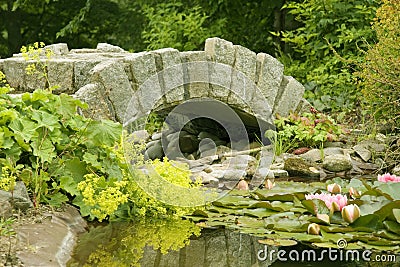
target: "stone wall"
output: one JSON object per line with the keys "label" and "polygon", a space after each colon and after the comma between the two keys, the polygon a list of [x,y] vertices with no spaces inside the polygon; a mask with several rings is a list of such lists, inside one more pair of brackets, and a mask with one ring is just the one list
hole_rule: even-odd
{"label": "stone wall", "polygon": [[271,114],[287,115],[289,111],[298,109],[303,105],[302,98],[304,87],[292,77],[283,75],[284,66],[275,58],[265,53],[256,53],[246,48],[218,38],[208,38],[203,51],[180,52],[176,49],[168,48],[148,52],[130,53],[118,47],[103,43],[99,43],[96,49],[75,49],[69,50],[66,44],[55,44],[45,47],[54,51],[54,55],[47,63],[48,83],[45,79],[27,75],[24,70],[30,62],[25,61],[21,54],[17,54],[10,58],[0,60],[0,68],[6,75],[8,82],[17,92],[28,92],[45,87],[47,83],[60,86],[55,92],[72,94],[89,104],[90,109],[85,111],[87,115],[97,118],[108,118],[123,122],[128,118],[136,118],[146,114],[153,108],[166,109],[179,104],[188,99],[206,97],[222,101],[230,106],[243,111],[265,121],[271,121]]}

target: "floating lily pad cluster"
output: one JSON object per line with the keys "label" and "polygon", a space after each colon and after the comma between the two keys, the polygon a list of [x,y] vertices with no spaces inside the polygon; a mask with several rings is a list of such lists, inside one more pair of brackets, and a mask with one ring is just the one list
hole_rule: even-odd
{"label": "floating lily pad cluster", "polygon": [[[336,178],[331,181],[310,183],[290,182],[275,182],[275,186],[270,189],[257,189],[252,191],[244,190],[233,190],[223,197],[215,202],[205,211],[199,211],[187,217],[195,221],[200,225],[207,228],[213,228],[224,227],[260,237],[265,239],[259,241],[266,244],[278,246],[295,246],[298,242],[318,248],[338,248],[337,242],[344,239],[347,243],[346,249],[368,249],[380,251],[387,251],[400,252],[400,183],[392,182],[370,181],[366,178],[346,180]],[[326,206],[324,201],[317,199],[307,200],[305,195],[317,193],[329,193],[326,186],[333,183],[339,184],[341,188],[341,194],[347,195],[349,205],[355,205],[359,207],[360,217],[350,224],[344,220],[340,211],[334,211]],[[317,234],[308,233],[308,228],[311,224],[318,225],[319,230]],[[359,194],[350,194],[355,191]]]}

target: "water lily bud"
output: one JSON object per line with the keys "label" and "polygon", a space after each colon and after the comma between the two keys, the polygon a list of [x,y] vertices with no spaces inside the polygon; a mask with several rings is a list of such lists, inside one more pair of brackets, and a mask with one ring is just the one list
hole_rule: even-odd
{"label": "water lily bud", "polygon": [[321,220],[327,223],[328,224],[330,224],[330,218],[328,214],[316,214],[316,217]]}
{"label": "water lily bud", "polygon": [[360,217],[360,211],[359,207],[355,204],[345,206],[342,210],[342,217],[346,222],[351,223],[352,223]]}
{"label": "water lily bud", "polygon": [[275,185],[275,183],[274,183],[269,179],[266,180],[264,185],[266,189],[272,189]]}
{"label": "water lily bud", "polygon": [[332,202],[332,208],[333,212],[338,211],[340,211],[340,207],[338,203],[336,202]]}
{"label": "water lily bud", "polygon": [[237,185],[237,189],[242,190],[248,190],[249,188],[248,184],[245,180],[241,180]]}
{"label": "water lily bud", "polygon": [[321,234],[320,233],[320,227],[319,225],[315,223],[311,223],[310,225],[309,223],[307,230],[308,234],[317,235]]}
{"label": "water lily bud", "polygon": [[352,187],[350,187],[349,190],[349,195],[353,198],[359,198],[361,195],[359,191],[358,191]]}
{"label": "water lily bud", "polygon": [[338,194],[341,193],[341,186],[339,184],[333,183],[335,184],[330,184],[327,186],[327,190],[332,193],[334,194]]}

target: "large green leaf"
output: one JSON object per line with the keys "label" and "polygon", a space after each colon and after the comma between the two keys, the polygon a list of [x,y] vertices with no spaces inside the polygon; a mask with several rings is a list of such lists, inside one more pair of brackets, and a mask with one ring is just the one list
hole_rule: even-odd
{"label": "large green leaf", "polygon": [[49,196],[51,197],[46,197],[46,200],[49,205],[57,207],[61,206],[61,205],[69,200],[68,197],[63,194],[59,192],[56,193]]}
{"label": "large green leaf", "polygon": [[45,112],[41,110],[33,110],[32,113],[31,117],[33,121],[36,121],[37,123],[36,127],[38,128],[40,127],[44,127],[52,131],[56,128],[60,128],[62,126],[59,124],[59,120],[58,117],[47,112]]}
{"label": "large green leaf", "polygon": [[380,220],[381,220],[379,216],[374,214],[370,214],[359,217],[353,224],[350,225],[354,228],[360,231],[370,231],[377,230],[381,225]]}
{"label": "large green leaf", "polygon": [[12,137],[13,137],[13,133],[6,127],[4,126],[0,128],[0,148],[3,149],[8,149],[12,147],[15,142],[14,141]]}
{"label": "large green leaf", "polygon": [[38,127],[37,123],[25,117],[21,117],[23,118],[18,118],[14,120],[9,124],[9,128],[13,130],[15,134],[17,134],[22,137],[25,142],[29,142],[32,138],[37,136],[39,134],[35,131]]}
{"label": "large green leaf", "polygon": [[[399,223],[391,221],[384,221],[383,223],[386,229],[396,234],[400,235],[400,225]],[[399,240],[400,238],[400,237],[399,235]]]}
{"label": "large green leaf", "polygon": [[387,182],[389,183],[384,183],[378,186],[376,189],[378,191],[391,200],[400,200],[400,182]]}
{"label": "large green leaf", "polygon": [[394,220],[393,215],[393,209],[398,208],[400,205],[400,200],[396,200],[398,201],[393,201],[385,205],[374,213],[375,214],[379,216],[382,221],[389,217],[390,218],[393,220]]}
{"label": "large green leaf", "polygon": [[63,93],[58,96],[55,100],[52,106],[55,108],[58,114],[61,114],[64,119],[70,119],[71,117],[78,116],[76,113],[77,111],[77,107],[83,108],[87,108],[87,104],[81,102],[80,100],[76,99],[69,95]]}
{"label": "large green leaf", "polygon": [[47,138],[46,139],[46,134],[44,129],[42,129],[41,133],[40,133],[38,138],[32,140],[31,144],[32,150],[33,148],[32,154],[38,157],[39,157],[42,162],[49,162],[54,158],[56,157],[55,148],[51,141]]}
{"label": "large green leaf", "polygon": [[115,145],[115,142],[119,141],[122,133],[122,126],[121,124],[106,120],[100,121],[91,121],[87,127],[86,131],[88,140],[91,143],[95,146],[111,146]]}

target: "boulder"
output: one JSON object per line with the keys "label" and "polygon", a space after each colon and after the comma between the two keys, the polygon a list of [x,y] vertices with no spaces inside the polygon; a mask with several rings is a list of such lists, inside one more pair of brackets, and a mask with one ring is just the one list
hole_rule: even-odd
{"label": "boulder", "polygon": [[154,141],[154,143],[146,150],[145,154],[146,158],[153,159],[157,159],[157,158],[161,159],[164,155],[164,153],[161,142],[159,139],[158,141]]}
{"label": "boulder", "polygon": [[297,157],[291,157],[286,159],[284,163],[284,169],[288,172],[290,176],[294,176],[319,177],[320,173],[315,164],[304,159],[300,157],[296,156]]}
{"label": "boulder", "polygon": [[179,146],[180,150],[184,153],[192,153],[196,151],[198,147],[199,143],[199,141],[196,136],[188,134],[184,135],[179,137]]}
{"label": "boulder", "polygon": [[138,131],[134,131],[131,135],[131,141],[132,141],[137,144],[142,142],[146,142],[149,138],[150,137],[149,133],[145,130],[136,130]]}
{"label": "boulder", "polygon": [[12,217],[12,208],[8,194],[5,194],[9,192],[7,192],[0,190],[0,218],[9,218],[11,215]]}
{"label": "boulder", "polygon": [[351,157],[348,155],[332,155],[325,157],[323,163],[323,168],[327,170],[332,172],[336,172],[347,171],[352,169],[352,164]]}
{"label": "boulder", "polygon": [[371,159],[372,155],[371,151],[364,146],[364,145],[359,144],[354,146],[353,145],[353,149],[358,156],[366,162],[367,162]]}
{"label": "boulder", "polygon": [[193,176],[192,180],[195,181],[196,181],[196,178],[200,177],[201,180],[203,184],[218,184],[219,180],[210,174],[205,172],[206,171],[200,171],[202,172],[195,173],[194,172],[192,176]]}

